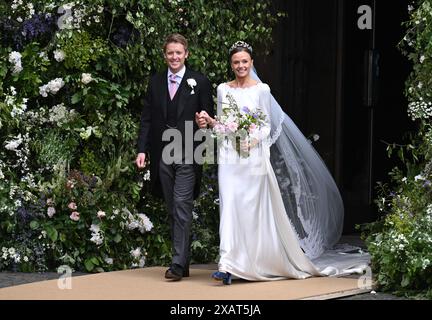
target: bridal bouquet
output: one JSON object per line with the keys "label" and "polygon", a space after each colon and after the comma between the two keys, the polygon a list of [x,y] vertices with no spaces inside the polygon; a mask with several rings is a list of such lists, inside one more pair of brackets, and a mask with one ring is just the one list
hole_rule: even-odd
{"label": "bridal bouquet", "polygon": [[231,141],[235,150],[236,150],[240,157],[245,158],[249,156],[249,151],[241,147],[242,143],[250,143],[257,142],[256,135],[262,127],[263,128],[266,124],[266,115],[259,109],[252,111],[246,106],[239,108],[233,96],[229,92],[226,97],[229,103],[223,103],[222,111],[222,115],[216,118],[217,122],[213,129],[213,136],[219,139],[225,139]]}

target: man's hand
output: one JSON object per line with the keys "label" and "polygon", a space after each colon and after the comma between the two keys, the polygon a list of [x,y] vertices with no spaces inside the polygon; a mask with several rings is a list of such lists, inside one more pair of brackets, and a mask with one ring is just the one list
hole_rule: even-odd
{"label": "man's hand", "polygon": [[137,156],[136,160],[136,164],[138,168],[138,169],[142,169],[144,168],[146,164],[145,163],[146,156],[145,153],[139,153]]}
{"label": "man's hand", "polygon": [[203,116],[203,112],[206,112],[204,111],[199,112],[201,113],[196,112],[195,116],[195,120],[200,129],[204,129],[207,128],[207,119]]}
{"label": "man's hand", "polygon": [[216,119],[211,118],[206,111],[202,111],[198,114],[199,113],[196,113],[195,118],[198,125],[201,129],[206,128],[208,124],[212,129],[214,126],[216,121],[214,120]]}

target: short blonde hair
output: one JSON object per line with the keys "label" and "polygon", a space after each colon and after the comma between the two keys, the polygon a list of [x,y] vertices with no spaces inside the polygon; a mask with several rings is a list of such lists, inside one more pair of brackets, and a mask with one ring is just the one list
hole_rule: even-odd
{"label": "short blonde hair", "polygon": [[183,45],[185,49],[185,51],[188,51],[188,42],[186,38],[183,35],[176,33],[169,35],[166,39],[164,43],[163,49],[164,53],[166,52],[166,48],[169,43],[179,43]]}

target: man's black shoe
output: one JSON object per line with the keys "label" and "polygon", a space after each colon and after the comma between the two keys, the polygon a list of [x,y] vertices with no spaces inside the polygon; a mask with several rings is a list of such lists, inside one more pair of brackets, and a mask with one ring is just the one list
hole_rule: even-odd
{"label": "man's black shoe", "polygon": [[183,271],[183,277],[189,277],[190,276],[189,273],[189,266],[187,266]]}
{"label": "man's black shoe", "polygon": [[174,264],[166,271],[165,276],[165,278],[168,279],[172,280],[177,281],[181,280],[183,276],[183,269],[181,266]]}

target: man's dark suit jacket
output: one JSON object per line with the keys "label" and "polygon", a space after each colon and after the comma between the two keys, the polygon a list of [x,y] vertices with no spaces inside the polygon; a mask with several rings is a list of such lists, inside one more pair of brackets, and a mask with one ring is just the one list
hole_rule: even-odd
{"label": "man's dark suit jacket", "polygon": [[[138,141],[138,153],[146,153],[146,157],[149,157],[150,163],[150,172],[152,192],[155,196],[163,197],[159,180],[159,165],[162,155],[162,151],[167,142],[162,141],[163,132],[167,129],[168,80],[167,69],[165,71],[155,75],[150,79],[146,95],[144,99]],[[214,117],[214,106],[212,94],[212,87],[209,80],[205,76],[186,67],[185,73],[175,95],[178,95],[177,120],[177,128],[185,140],[185,121],[193,121],[193,130],[194,134],[199,128],[195,122],[195,113],[204,110],[212,117]],[[194,197],[198,197],[202,170],[202,166],[194,163],[195,167],[196,181],[194,192]],[[193,90],[187,82],[188,79],[194,79],[196,83]],[[199,143],[194,143],[194,150]],[[193,139],[193,137],[186,137],[186,139]]]}

